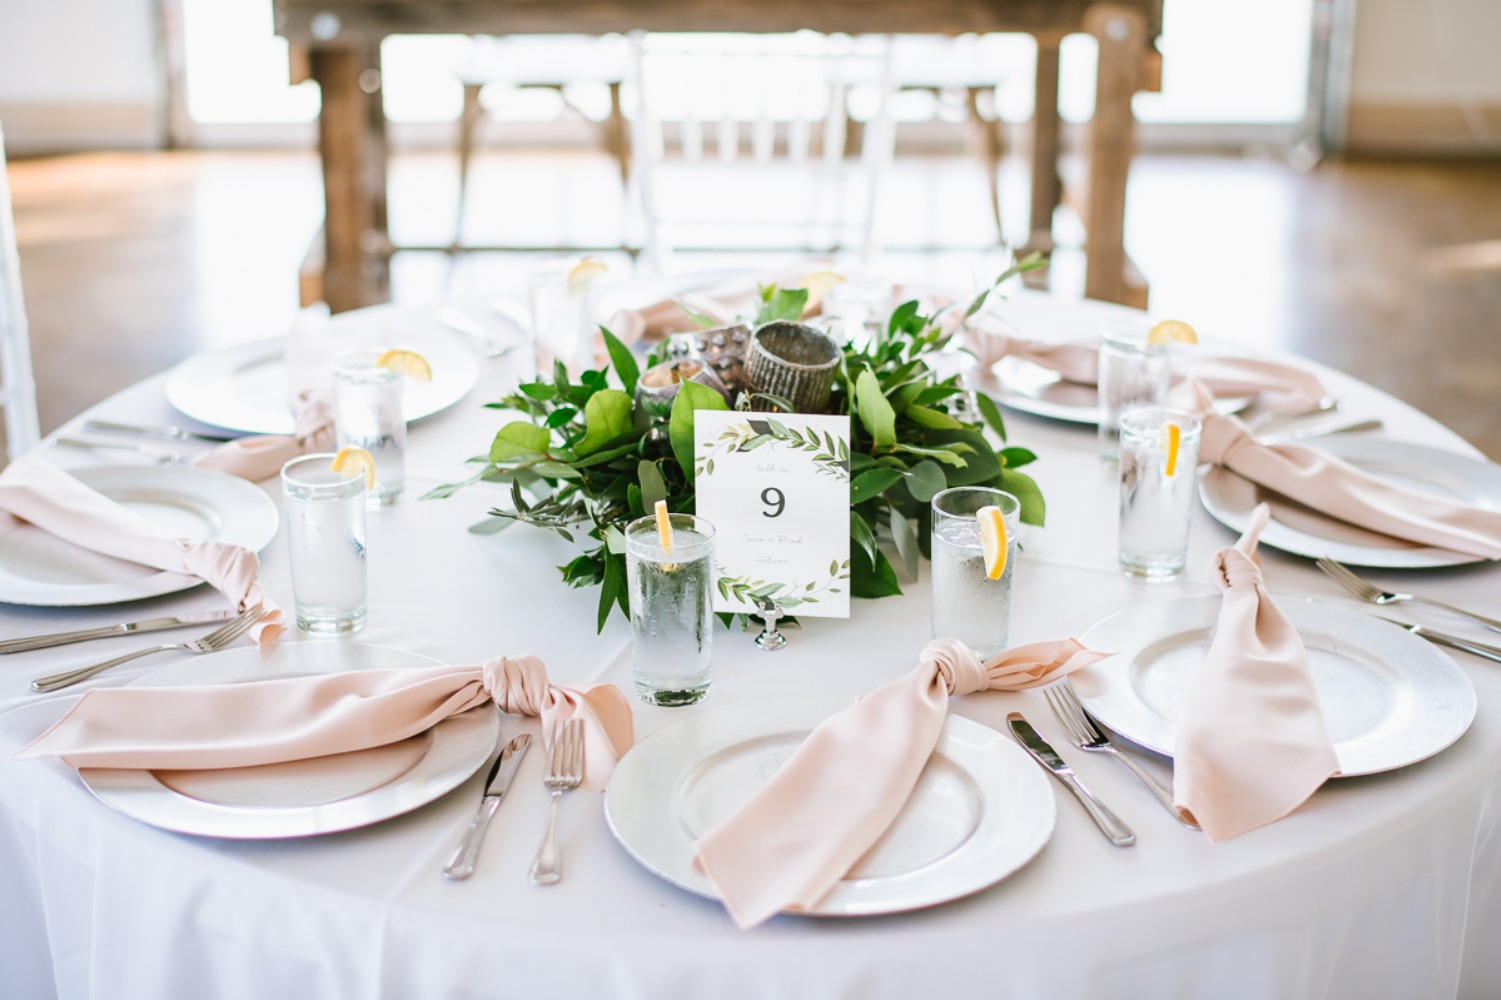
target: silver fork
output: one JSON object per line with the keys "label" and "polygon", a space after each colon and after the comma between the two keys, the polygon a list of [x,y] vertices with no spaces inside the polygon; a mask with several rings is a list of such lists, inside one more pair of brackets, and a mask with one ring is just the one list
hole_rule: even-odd
{"label": "silver fork", "polygon": [[49,692],[76,684],[112,667],[155,653],[176,649],[181,649],[196,653],[214,652],[223,649],[265,617],[268,612],[258,605],[198,639],[184,643],[164,644],[135,651],[94,665],[36,679],[31,684],[32,691]]}
{"label": "silver fork", "polygon": [[186,457],[179,453],[163,451],[148,446],[126,442],[105,442],[79,438],[59,437],[52,442],[58,446],[77,449],[130,451],[148,457],[160,465],[174,465],[186,462]]}
{"label": "silver fork", "polygon": [[539,884],[554,884],[562,878],[561,862],[556,842],[556,826],[559,804],[563,792],[577,788],[582,783],[584,764],[583,725],[580,719],[571,719],[565,723],[554,726],[548,746],[549,764],[544,783],[552,791],[549,819],[543,842],[529,872],[530,881]]}
{"label": "silver fork", "polygon": [[1164,807],[1183,825],[1192,829],[1199,829],[1198,825],[1185,818],[1174,805],[1172,791],[1131,756],[1114,745],[1087,714],[1073,689],[1066,682],[1046,687],[1043,692],[1050,706],[1072,742],[1082,750],[1107,753],[1124,763],[1149,789]]}
{"label": "silver fork", "polygon": [[1380,605],[1410,602],[1419,603],[1443,609],[1474,621],[1494,631],[1501,632],[1501,621],[1494,619],[1432,599],[1410,594],[1384,591],[1360,577],[1344,566],[1325,556],[1317,561],[1318,567],[1348,591],[1361,600]]}

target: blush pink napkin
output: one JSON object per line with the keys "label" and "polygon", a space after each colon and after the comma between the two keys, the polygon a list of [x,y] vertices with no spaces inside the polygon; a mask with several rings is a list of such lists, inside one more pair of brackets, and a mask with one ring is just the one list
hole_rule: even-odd
{"label": "blush pink napkin", "polygon": [[578,717],[585,722],[585,786],[601,790],[617,760],[634,742],[630,703],[614,685],[571,687],[550,684],[542,660],[529,656],[491,660],[482,665],[373,670],[192,687],[128,687],[89,690],[57,723],[15,755],[19,758],[55,756],[74,767],[199,770],[244,767],[306,759],[382,746],[417,735],[446,718],[493,701],[505,712],[541,717],[545,732],[557,721]]}
{"label": "blush pink napkin", "polygon": [[0,509],[54,536],[88,550],[141,565],[200,578],[224,594],[237,609],[242,611],[259,605],[272,611],[250,633],[259,643],[272,641],[284,630],[280,611],[263,595],[258,579],[259,566],[256,554],[243,547],[214,541],[194,541],[172,535],[156,524],[95,491],[62,470],[34,457],[21,457],[0,472]]}
{"label": "blush pink napkin", "polygon": [[299,394],[294,404],[296,426],[293,435],[261,435],[242,438],[223,444],[195,460],[194,465],[226,472],[254,482],[258,482],[276,476],[286,462],[301,455],[334,450],[336,439],[333,412],[324,392],[307,390]]}
{"label": "blush pink napkin", "polygon": [[1187,694],[1178,723],[1174,749],[1174,804],[1197,822],[1211,841],[1222,841],[1278,820],[1298,807],[1338,769],[1338,761],[1319,706],[1304,645],[1297,631],[1267,593],[1255,556],[1257,540],[1270,514],[1264,503],[1254,510],[1250,525],[1236,545],[1219,550],[1210,566],[1211,580],[1223,590],[1222,604],[1208,653]]}
{"label": "blush pink napkin", "polygon": [[923,650],[918,668],[889,682],[819,725],[765,786],[696,843],[696,862],[718,889],[733,920],[742,928],[754,926],[783,910],[806,909],[816,904],[884,833],[899,814],[938,741],[951,696],[990,690],[1019,690],[1043,685],[1102,658],[1072,638],[1023,645],[983,662],[963,644],[951,639],[936,639]]}
{"label": "blush pink napkin", "polygon": [[1191,380],[1174,390],[1176,401],[1199,413],[1203,422],[1199,459],[1228,468],[1243,477],[1328,516],[1397,538],[1488,559],[1501,559],[1501,513],[1460,503],[1385,482],[1315,447],[1301,444],[1265,444],[1257,441],[1245,424],[1232,416],[1215,414],[1204,388]]}
{"label": "blush pink napkin", "polygon": [[[828,263],[806,262],[775,275],[769,282],[736,279],[637,308],[618,310],[606,325],[614,335],[627,344],[642,340],[658,340],[671,333],[699,331],[700,327],[689,315],[684,306],[723,325],[754,316],[761,304],[759,286],[768,282],[784,288],[797,288],[808,275],[829,268]],[[818,315],[819,308],[815,305],[804,316]]]}

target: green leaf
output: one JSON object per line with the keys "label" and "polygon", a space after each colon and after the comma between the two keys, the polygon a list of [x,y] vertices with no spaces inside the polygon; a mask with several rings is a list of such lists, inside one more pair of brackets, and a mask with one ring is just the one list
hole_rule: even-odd
{"label": "green leaf", "polygon": [[550,438],[548,431],[529,422],[517,420],[507,424],[499,430],[491,445],[489,459],[491,463],[497,464],[518,459],[533,458],[546,452]]}
{"label": "green leaf", "polygon": [[878,553],[874,532],[869,523],[857,512],[852,510],[850,516],[850,536],[857,549],[864,553],[867,566],[875,559]]}
{"label": "green leaf", "polygon": [[633,430],[633,401],[631,395],[619,390],[605,389],[590,396],[585,406],[586,435],[574,447],[575,454],[585,457],[622,437]]}
{"label": "green leaf", "polygon": [[926,407],[917,405],[909,405],[903,412],[904,416],[921,426],[937,429],[959,429],[965,427],[962,423],[946,413]]}
{"label": "green leaf", "polygon": [[652,510],[658,500],[665,500],[668,496],[667,487],[655,462],[643,460],[638,463],[637,473],[641,494],[641,503],[644,510]]}
{"label": "green leaf", "polygon": [[877,550],[872,562],[861,549],[852,550],[851,596],[863,598],[876,598],[898,595],[902,592],[894,570],[883,553]]}
{"label": "green leaf", "polygon": [[1034,453],[1027,449],[1019,447],[1008,447],[998,452],[1006,468],[1016,469],[1036,461],[1037,457]]}
{"label": "green leaf", "polygon": [[1001,489],[1017,497],[1021,504],[1020,519],[1025,524],[1041,526],[1045,523],[1046,505],[1041,489],[1029,475],[1010,469],[1003,469],[1001,477]]}
{"label": "green leaf", "polygon": [[773,290],[756,315],[754,325],[758,326],[773,321],[786,321],[795,322],[800,320],[806,308],[809,293],[807,289],[780,289],[773,286]]}
{"label": "green leaf", "polygon": [[581,479],[581,473],[574,468],[561,462],[553,461],[540,461],[530,466],[530,470],[540,476],[553,479]]}
{"label": "green leaf", "polygon": [[955,451],[938,447],[903,444],[894,445],[896,451],[904,453],[934,458],[943,463],[958,468],[963,468],[969,463]]}
{"label": "green leaf", "polygon": [[963,467],[948,470],[946,476],[949,486],[989,484],[1000,474],[1001,465],[993,450],[980,431],[966,428],[961,430],[933,430],[928,432],[927,439],[931,445],[964,450],[967,462]]}
{"label": "green leaf", "polygon": [[523,383],[518,387],[521,393],[531,399],[539,401],[548,401],[554,399],[558,392],[554,385],[546,383],[535,382],[533,383]]}
{"label": "green leaf", "polygon": [[915,526],[905,517],[894,508],[890,511],[890,521],[893,541],[909,579],[917,580],[920,555]]}
{"label": "green leaf", "polygon": [[669,438],[673,452],[690,487],[694,478],[694,412],[700,409],[727,410],[728,406],[721,395],[713,389],[694,382],[682,382],[674,399],[669,424]]}
{"label": "green leaf", "polygon": [[891,315],[888,322],[888,334],[918,332],[911,329],[913,322],[918,316],[919,304],[917,300],[911,300],[898,306]]}
{"label": "green leaf", "polygon": [[629,348],[602,324],[599,329],[604,340],[611,363],[620,379],[626,393],[633,394],[639,377],[639,369],[636,361]]}
{"label": "green leaf", "polygon": [[1007,440],[1005,424],[999,408],[993,399],[983,392],[975,392],[975,401],[983,419],[996,433],[1003,443]]}
{"label": "green leaf", "polygon": [[923,460],[915,465],[908,471],[907,490],[917,502],[926,504],[939,492],[948,487],[947,479],[942,469],[935,461]]}
{"label": "green leaf", "polygon": [[859,418],[878,448],[888,449],[896,444],[895,411],[882,392],[879,380],[872,370],[866,369],[859,374],[856,384],[856,396]]}
{"label": "green leaf", "polygon": [[516,523],[514,519],[510,517],[497,515],[489,517],[485,520],[472,525],[467,529],[469,533],[481,536],[495,534],[506,529]]}
{"label": "green leaf", "polygon": [[697,311],[678,298],[673,301],[696,327],[702,330],[712,329],[723,324],[720,321],[711,316]]}
{"label": "green leaf", "polygon": [[625,590],[625,561],[622,555],[611,554],[607,552],[604,558],[604,571],[597,613],[597,632],[602,632],[613,606]]}
{"label": "green leaf", "polygon": [[904,474],[900,470],[888,468],[873,468],[855,477],[850,486],[850,504],[857,505],[880,495],[887,489],[904,478]]}

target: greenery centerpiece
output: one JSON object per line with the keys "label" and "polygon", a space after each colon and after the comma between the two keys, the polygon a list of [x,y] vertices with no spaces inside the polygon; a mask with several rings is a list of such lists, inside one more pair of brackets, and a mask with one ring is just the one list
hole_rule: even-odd
{"label": "greenery centerpiece", "polygon": [[[897,306],[884,330],[863,345],[843,344],[828,412],[851,416],[851,443],[812,439],[795,443],[817,453],[814,460],[841,466],[850,478],[850,593],[856,597],[875,598],[901,594],[897,565],[915,579],[920,558],[930,556],[931,497],[949,486],[980,485],[1000,488],[1020,498],[1023,523],[1042,525],[1045,503],[1035,480],[1020,470],[1037,458],[1029,449],[1009,445],[1002,415],[992,398],[961,386],[958,375],[942,376],[934,364],[993,289],[1015,274],[1042,266],[1041,258],[1031,255],[1014,264],[970,304],[958,324],[940,325],[940,315],[922,316],[915,300]],[[556,531],[571,542],[580,533],[595,543],[559,569],[570,586],[599,586],[598,627],[602,628],[614,606],[629,615],[623,529],[629,521],[647,515],[661,499],[674,514],[695,512],[694,412],[730,408],[716,389],[691,381],[680,382],[664,424],[641,418],[634,398],[641,367],[632,352],[608,330],[601,328],[610,364],[572,379],[560,363],[548,378],[520,384],[515,392],[487,406],[523,414],[499,429],[486,454],[470,460],[482,467],[466,480],[437,487],[424,498],[445,497],[473,482],[509,483],[512,508],[491,510],[492,519],[470,530],[489,533],[518,520]],[[803,317],[808,290],[762,287],[761,306],[753,325]],[[751,414],[743,439],[719,445],[746,451],[793,431],[775,420],[775,409],[792,410],[785,400],[763,396],[774,412]],[[997,448],[986,435],[987,427],[1001,443]]]}

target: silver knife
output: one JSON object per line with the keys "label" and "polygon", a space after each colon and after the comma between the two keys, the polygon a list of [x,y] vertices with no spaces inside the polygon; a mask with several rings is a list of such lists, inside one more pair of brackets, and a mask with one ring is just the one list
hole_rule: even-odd
{"label": "silver knife", "polygon": [[6,654],[41,649],[116,635],[150,632],[198,624],[227,621],[237,615],[237,611],[196,613],[172,617],[162,617],[66,632],[0,641],[0,654]]}
{"label": "silver knife", "polygon": [[456,880],[468,878],[473,873],[481,842],[488,825],[495,814],[529,747],[531,740],[530,735],[524,734],[514,738],[503,748],[487,776],[481,805],[460,842],[448,859],[443,870],[443,875]]}
{"label": "silver knife", "polygon": [[156,438],[183,442],[196,440],[219,443],[235,440],[234,436],[206,434],[173,426],[159,425],[141,425],[94,419],[85,421],[85,428],[92,430],[134,434]]}
{"label": "silver knife", "polygon": [[1014,738],[1026,751],[1064,784],[1077,798],[1112,844],[1122,848],[1135,844],[1135,834],[1125,823],[1091,794],[1076,777],[1073,771],[1025,719],[1020,713],[1013,712],[1007,715],[1008,725]]}
{"label": "silver knife", "polygon": [[1373,616],[1400,627],[1414,635],[1434,643],[1465,651],[1501,663],[1501,647],[1493,646],[1430,629],[1424,626],[1407,623],[1380,616]]}

